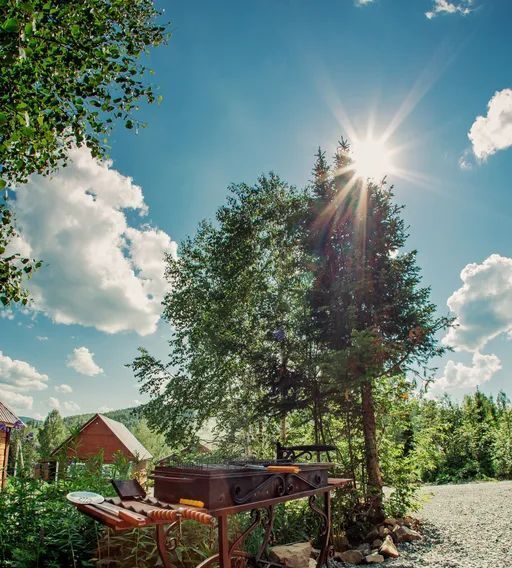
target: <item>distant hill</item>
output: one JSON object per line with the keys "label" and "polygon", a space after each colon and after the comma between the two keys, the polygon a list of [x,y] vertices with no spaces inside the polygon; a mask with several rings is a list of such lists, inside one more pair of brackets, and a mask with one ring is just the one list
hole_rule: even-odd
{"label": "distant hill", "polygon": [[41,425],[43,421],[34,418],[23,416],[19,416],[20,420],[25,424],[28,425],[39,426]]}
{"label": "distant hill", "polygon": [[[121,423],[131,430],[139,420],[139,418],[136,413],[137,407],[132,407],[130,408],[122,409],[101,413],[105,416]],[[73,429],[82,425],[90,419],[96,413],[88,413],[69,416],[63,418],[64,423],[69,429]]]}
{"label": "distant hill", "polygon": [[[130,430],[139,420],[136,413],[137,407],[127,408],[101,413],[107,417],[122,423]],[[66,426],[71,429],[82,425],[96,413],[88,413],[68,416],[62,418]],[[26,416],[18,416],[25,424],[40,427],[44,421]]]}

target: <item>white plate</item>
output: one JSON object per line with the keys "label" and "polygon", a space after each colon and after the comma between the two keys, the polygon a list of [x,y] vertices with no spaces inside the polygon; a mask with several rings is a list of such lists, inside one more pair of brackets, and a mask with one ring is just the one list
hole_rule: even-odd
{"label": "white plate", "polygon": [[98,504],[104,502],[104,497],[101,495],[93,492],[83,491],[77,491],[75,492],[68,493],[66,497],[70,502],[78,504]]}

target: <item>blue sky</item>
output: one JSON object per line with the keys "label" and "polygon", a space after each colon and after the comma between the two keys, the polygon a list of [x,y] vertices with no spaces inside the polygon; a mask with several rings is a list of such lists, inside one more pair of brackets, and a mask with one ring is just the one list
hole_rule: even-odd
{"label": "blue sky", "polygon": [[[461,326],[448,339],[458,350],[438,362],[436,393],[448,392],[458,397],[478,386],[487,393],[510,390],[512,310],[512,240],[509,221],[512,208],[512,41],[510,34],[512,3],[507,0],[448,1],[444,0],[279,0],[204,2],[160,2],[173,26],[170,44],[151,53],[149,62],[164,102],[139,111],[148,127],[137,134],[117,128],[111,139],[113,165],[98,165],[84,152],[77,153],[74,165],[51,180],[32,179],[17,205],[24,247],[48,261],[32,285],[37,302],[32,312],[4,312],[0,322],[0,395],[23,415],[43,416],[54,406],[66,414],[129,406],[142,399],[127,364],[141,344],[160,357],[167,353],[168,325],[159,321],[159,299],[166,288],[161,276],[161,251],[175,253],[176,243],[194,232],[199,221],[214,214],[231,182],[253,182],[259,174],[272,170],[299,187],[309,181],[314,152],[319,145],[332,154],[338,137],[354,132],[363,136],[371,119],[377,134],[396,124],[387,146],[400,149],[393,159],[407,176],[390,175],[410,229],[410,246],[418,249],[423,274],[441,313],[448,313],[447,299]],[[91,269],[87,259],[100,258]]]}

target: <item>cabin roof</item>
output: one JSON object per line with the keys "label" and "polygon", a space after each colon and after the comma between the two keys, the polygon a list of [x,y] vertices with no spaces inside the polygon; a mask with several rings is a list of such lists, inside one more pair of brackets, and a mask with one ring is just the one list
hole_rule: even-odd
{"label": "cabin roof", "polygon": [[134,456],[141,460],[151,459],[153,456],[128,429],[125,425],[120,422],[111,419],[103,415],[99,415],[116,435],[119,439]]}
{"label": "cabin roof", "polygon": [[23,427],[24,423],[3,403],[0,400],[0,423],[10,428],[15,427]]}
{"label": "cabin roof", "polygon": [[117,421],[111,419],[101,414],[97,413],[83,425],[78,433],[69,437],[51,453],[52,456],[58,453],[61,448],[69,443],[74,438],[81,435],[94,420],[98,419],[102,421],[119,441],[133,457],[139,460],[147,460],[152,458],[152,454],[146,449],[128,429],[125,425]]}

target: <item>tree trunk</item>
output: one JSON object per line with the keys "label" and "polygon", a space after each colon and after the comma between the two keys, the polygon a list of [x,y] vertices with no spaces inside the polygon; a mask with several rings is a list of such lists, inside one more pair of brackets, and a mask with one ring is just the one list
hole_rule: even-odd
{"label": "tree trunk", "polygon": [[280,434],[281,442],[284,446],[286,443],[287,432],[286,423],[286,418],[284,415],[281,419],[280,424]]}
{"label": "tree trunk", "polygon": [[376,424],[372,382],[368,380],[361,385],[362,422],[365,446],[365,456],[367,475],[368,494],[371,508],[371,515],[377,520],[384,518],[383,503],[383,487],[377,445]]}

